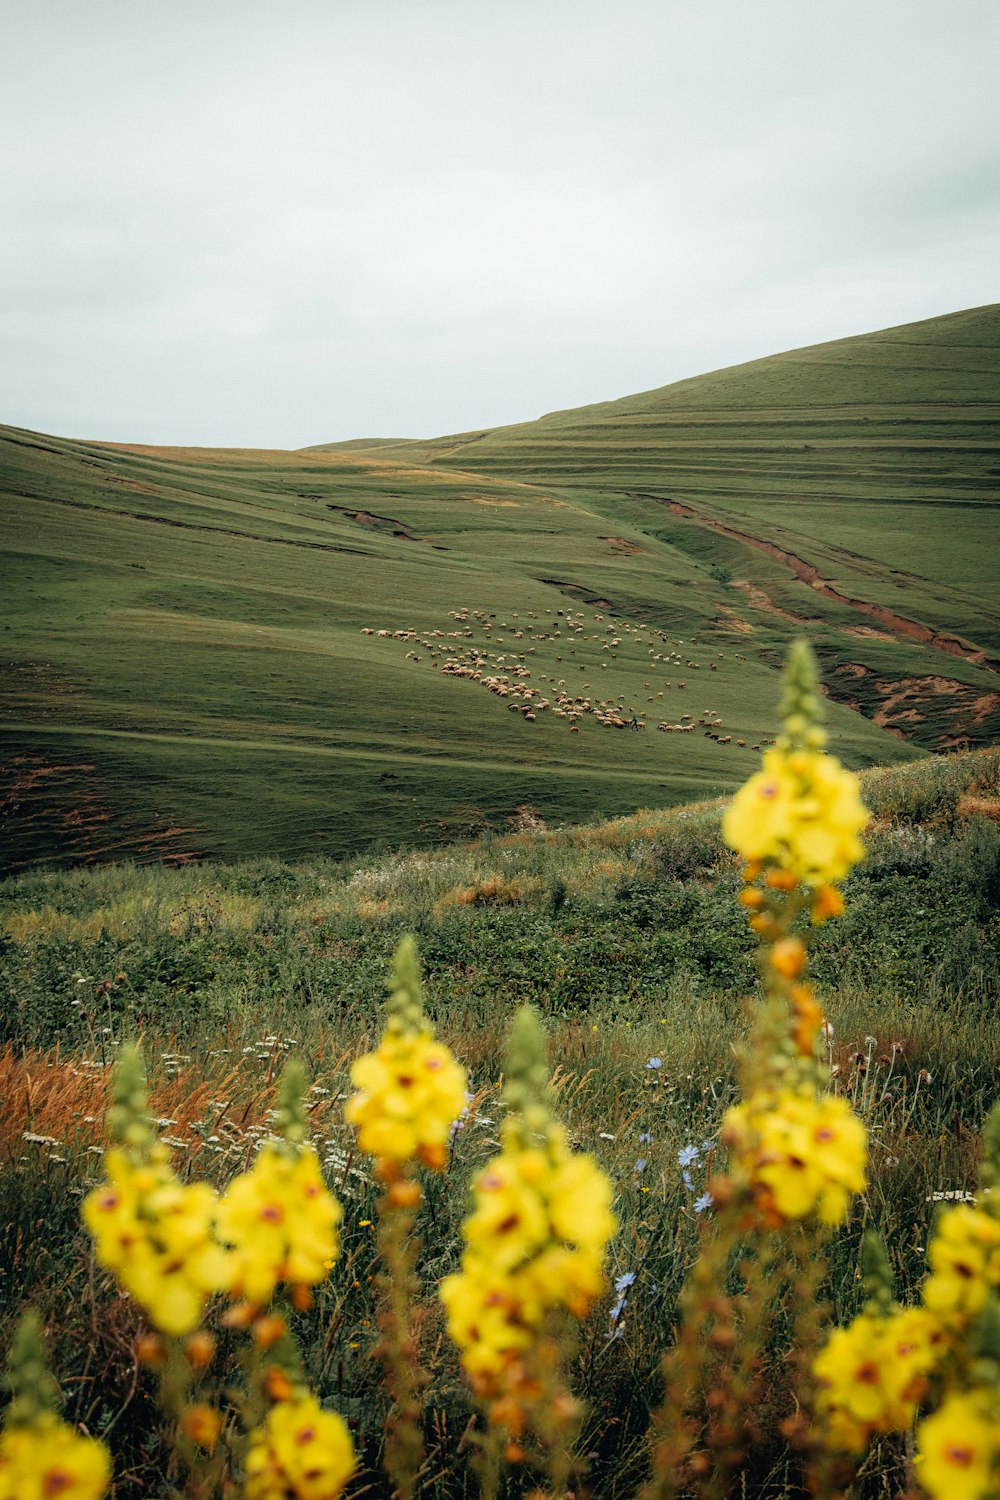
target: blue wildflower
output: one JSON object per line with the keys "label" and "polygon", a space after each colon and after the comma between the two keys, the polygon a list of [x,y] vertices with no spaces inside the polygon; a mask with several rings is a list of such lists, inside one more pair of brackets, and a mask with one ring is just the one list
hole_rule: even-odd
{"label": "blue wildflower", "polygon": [[682,1179],[686,1188],[690,1191],[694,1191],[694,1185],[690,1173],[685,1169],[682,1173]]}
{"label": "blue wildflower", "polygon": [[639,1134],[638,1138],[639,1144],[651,1144],[653,1139],[651,1133],[645,1132]]}
{"label": "blue wildflower", "polygon": [[659,1057],[651,1057],[646,1064],[646,1069],[658,1069],[662,1067],[662,1059]]}
{"label": "blue wildflower", "polygon": [[695,1214],[700,1214],[711,1207],[714,1201],[711,1193],[706,1191],[696,1199],[693,1206]]}
{"label": "blue wildflower", "polygon": [[621,1293],[635,1283],[635,1272],[629,1271],[619,1276],[614,1283],[615,1290]]}
{"label": "blue wildflower", "polygon": [[636,1173],[640,1173],[644,1171],[648,1161],[644,1158],[639,1158],[636,1163],[635,1168]]}
{"label": "blue wildflower", "polygon": [[699,1147],[693,1145],[689,1145],[681,1149],[678,1155],[678,1163],[683,1169],[698,1161],[700,1157]]}

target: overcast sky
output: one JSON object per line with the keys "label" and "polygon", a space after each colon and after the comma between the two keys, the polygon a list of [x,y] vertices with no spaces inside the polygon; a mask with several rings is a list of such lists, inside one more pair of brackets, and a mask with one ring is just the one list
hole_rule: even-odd
{"label": "overcast sky", "polygon": [[0,421],[70,436],[171,443],[289,447],[359,436],[428,436],[534,418],[548,410],[608,399],[772,352],[1000,300],[1000,4],[993,0],[490,0],[0,0]]}

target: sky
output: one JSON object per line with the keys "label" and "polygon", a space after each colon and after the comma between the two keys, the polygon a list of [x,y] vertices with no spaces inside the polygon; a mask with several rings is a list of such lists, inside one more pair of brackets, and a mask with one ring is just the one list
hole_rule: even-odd
{"label": "sky", "polygon": [[0,0],[0,422],[66,436],[152,443],[290,448],[350,438],[431,436],[532,419],[546,412],[626,395],[752,358],[1000,300],[1000,7],[995,0],[751,0],[105,0]]}

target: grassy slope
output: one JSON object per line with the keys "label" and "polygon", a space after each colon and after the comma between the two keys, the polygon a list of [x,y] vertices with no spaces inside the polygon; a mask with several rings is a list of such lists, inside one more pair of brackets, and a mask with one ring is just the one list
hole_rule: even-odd
{"label": "grassy slope", "polygon": [[[5,865],[55,857],[345,853],[378,840],[414,842],[501,822],[521,802],[535,803],[549,820],[571,820],[722,792],[739,783],[757,759],[751,747],[774,730],[775,669],[788,636],[807,628],[846,707],[832,712],[837,749],[852,763],[912,756],[914,749],[850,710],[852,704],[926,746],[996,739],[995,672],[880,629],[864,613],[795,581],[785,563],[734,538],[733,529],[773,536],[859,599],[901,596],[900,611],[994,651],[1000,636],[989,602],[988,542],[994,533],[989,422],[996,419],[996,308],[904,329],[785,356],[515,429],[427,445],[384,442],[294,453],[128,448],[0,429],[0,495],[8,588],[4,641]],[[603,728],[587,713],[575,732],[548,709],[528,723],[480,685],[442,673],[446,648],[489,652],[488,671],[509,670],[517,651],[550,701],[555,683],[649,716],[646,734]],[[717,708],[729,745],[695,734],[657,734],[652,725]],[[360,632],[414,628],[422,638],[403,642]],[[670,511],[665,496],[699,512],[694,518]],[[579,612],[571,642],[562,610]]]}
{"label": "grassy slope", "polygon": [[[881,707],[876,681],[941,676],[975,691],[935,692],[929,683],[919,709],[928,721],[927,744],[995,739],[1000,727],[997,704],[971,706],[996,691],[995,675],[954,665],[954,655],[869,639],[862,651],[852,630],[896,630],[798,580],[786,564],[737,539],[732,531],[767,540],[807,561],[846,598],[888,608],[906,619],[1000,656],[1000,621],[994,580],[1000,483],[1000,304],[775,356],[608,403],[548,415],[537,422],[379,450],[444,467],[459,464],[552,484],[610,519],[617,517],[688,553],[694,562],[757,589],[734,588],[731,601],[758,631],[770,606],[809,621],[830,669],[868,664],[873,671],[860,696],[867,712]],[[663,503],[669,499],[695,512],[693,517],[674,514]],[[706,528],[706,519],[723,523],[730,535]]]}

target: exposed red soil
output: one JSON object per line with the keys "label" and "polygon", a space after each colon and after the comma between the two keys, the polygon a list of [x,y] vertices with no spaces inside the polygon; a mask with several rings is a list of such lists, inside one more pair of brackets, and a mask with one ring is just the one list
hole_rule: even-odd
{"label": "exposed red soil", "polygon": [[717,629],[743,634],[752,634],[754,627],[735,611],[723,607],[723,614],[712,622]]}
{"label": "exposed red soil", "polygon": [[752,535],[701,514],[685,504],[655,496],[644,496],[640,498],[657,500],[668,507],[672,513],[692,519],[717,532],[731,537],[753,547],[789,567],[798,579],[813,588],[816,592],[837,602],[867,615],[895,637],[918,641],[995,672],[1000,671],[1000,662],[990,658],[982,648],[952,635],[946,635],[922,623],[900,615],[884,606],[853,598],[843,593],[820,575],[816,567],[799,556],[780,547],[774,543]]}
{"label": "exposed red soil", "polygon": [[645,550],[641,545],[634,541],[624,537],[614,536],[603,536],[598,539],[610,546],[613,551],[626,555],[635,555]]}
{"label": "exposed red soil", "polygon": [[19,850],[7,849],[4,866],[12,871],[28,867],[34,859],[31,849],[55,843],[61,855],[73,863],[87,863],[111,857],[155,860],[170,864],[186,863],[205,857],[191,842],[197,830],[174,826],[147,829],[123,835],[95,764],[84,762],[52,762],[37,753],[26,752],[9,757],[0,770],[0,823],[9,819],[12,831],[16,828]]}
{"label": "exposed red soil", "polygon": [[778,606],[763,589],[746,581],[735,581],[732,586],[745,592],[749,603],[754,607],[796,624],[807,625],[814,625],[822,623],[819,619],[795,614]]}
{"label": "exposed red soil", "polygon": [[[845,663],[834,669],[834,677],[858,681],[866,680],[883,701],[871,717],[875,723],[900,739],[907,739],[911,730],[925,723],[930,710],[941,711],[941,699],[948,699],[947,714],[952,726],[951,732],[937,736],[937,748],[941,750],[967,746],[972,732],[979,728],[1000,704],[1000,693],[989,692],[983,693],[965,683],[936,675],[878,680],[870,668],[858,663]],[[858,698],[831,685],[831,696],[860,712],[862,706]]]}

